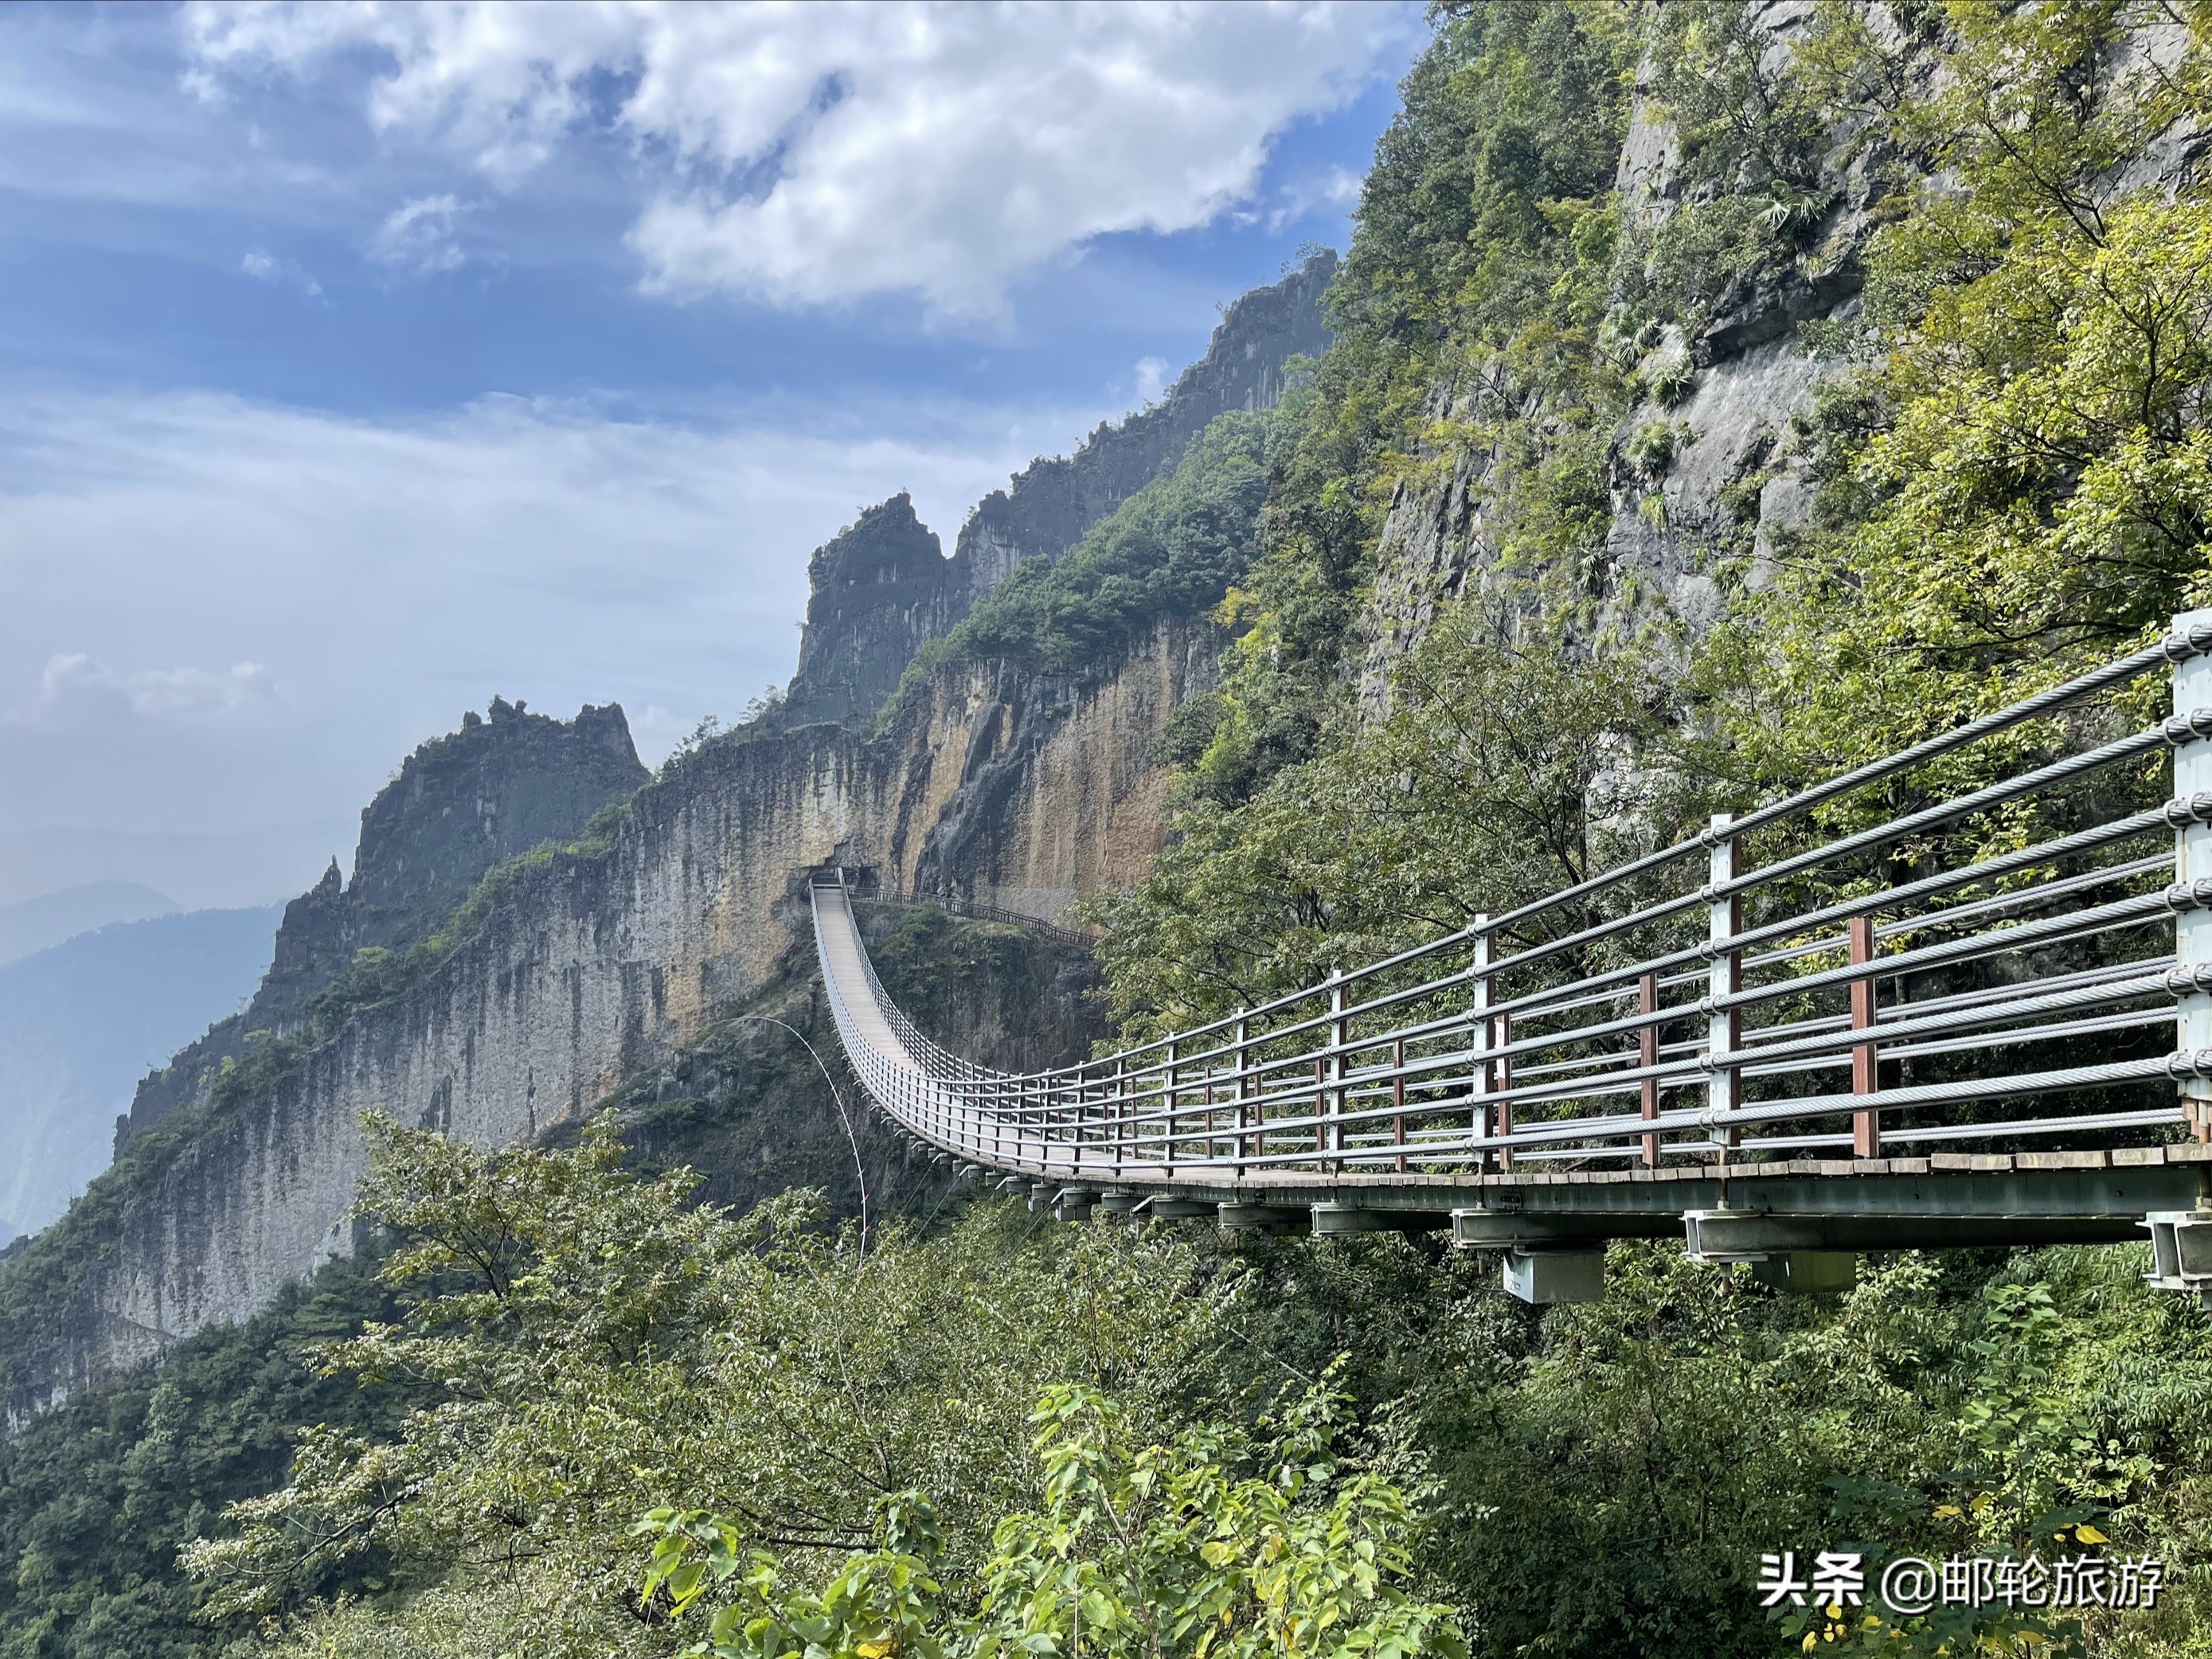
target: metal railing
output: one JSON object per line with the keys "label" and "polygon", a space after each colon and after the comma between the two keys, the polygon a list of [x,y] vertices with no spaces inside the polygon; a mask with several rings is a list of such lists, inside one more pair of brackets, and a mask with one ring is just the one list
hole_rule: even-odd
{"label": "metal railing", "polygon": [[[882,1108],[922,1139],[988,1168],[1106,1186],[1264,1177],[1268,1172],[1493,1174],[1522,1166],[1625,1170],[1836,1148],[1857,1159],[1949,1144],[2111,1146],[2205,1134],[2212,1119],[2212,611],[2185,615],[2158,644],[1946,733],[1534,902],[1249,1008],[1072,1066],[1020,1075],[973,1065],[925,1037],[882,991],[839,879],[814,885],[817,937],[831,1007],[854,1068]],[[2106,738],[2133,683],[2171,667],[2172,715]],[[1899,810],[1937,778],[1956,793]]]}

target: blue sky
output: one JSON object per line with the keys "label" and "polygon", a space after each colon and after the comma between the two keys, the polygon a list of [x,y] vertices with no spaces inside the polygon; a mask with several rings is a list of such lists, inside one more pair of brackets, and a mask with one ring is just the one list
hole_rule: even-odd
{"label": "blue sky", "polygon": [[499,692],[562,715],[583,702],[623,702],[650,760],[708,712],[728,715],[791,668],[809,551],[867,504],[903,487],[949,544],[969,503],[1018,467],[1140,404],[1201,349],[1220,305],[1276,274],[1305,241],[1344,245],[1357,185],[1422,31],[1416,11],[1389,6],[1066,7],[207,6],[0,9],[0,903],[82,880],[137,879],[191,904],[250,902],[301,890],[331,854],[349,854],[357,811],[406,750]]}

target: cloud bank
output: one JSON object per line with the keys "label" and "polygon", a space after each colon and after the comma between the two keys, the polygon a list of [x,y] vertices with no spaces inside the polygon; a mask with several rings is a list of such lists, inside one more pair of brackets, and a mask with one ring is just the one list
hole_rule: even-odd
{"label": "cloud bank", "polygon": [[836,4],[334,3],[269,5],[201,0],[183,12],[191,88],[210,99],[258,77],[362,74],[365,115],[387,139],[441,149],[499,188],[515,188],[584,131],[617,137],[630,147],[646,198],[628,236],[647,291],[682,299],[720,293],[782,307],[834,304],[884,291],[915,290],[942,314],[989,314],[1017,276],[1108,233],[1187,231],[1252,198],[1274,137],[1295,120],[1343,106],[1414,25],[1405,9],[1356,3],[1134,4]]}
{"label": "cloud bank", "polygon": [[1026,427],[989,411],[951,404],[899,410],[757,404],[708,426],[630,420],[586,404],[492,397],[450,415],[398,421],[353,420],[222,395],[21,397],[0,412],[0,840],[35,830],[72,837],[148,830],[222,839],[303,823],[301,843],[238,891],[194,890],[198,901],[245,902],[301,888],[352,838],[333,841],[406,751],[499,692],[564,716],[583,702],[623,702],[651,759],[707,713],[729,717],[794,664],[809,552],[870,504],[906,487],[929,523],[949,538],[969,502],[1101,411],[1042,411]]}

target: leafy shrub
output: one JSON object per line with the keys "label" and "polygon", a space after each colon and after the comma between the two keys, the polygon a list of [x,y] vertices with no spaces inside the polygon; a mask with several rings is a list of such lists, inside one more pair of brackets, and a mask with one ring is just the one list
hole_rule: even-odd
{"label": "leafy shrub", "polygon": [[1645,477],[1656,477],[1668,468],[1676,453],[1680,436],[1675,424],[1662,421],[1652,421],[1638,428],[1625,442],[1622,455],[1631,467]]}

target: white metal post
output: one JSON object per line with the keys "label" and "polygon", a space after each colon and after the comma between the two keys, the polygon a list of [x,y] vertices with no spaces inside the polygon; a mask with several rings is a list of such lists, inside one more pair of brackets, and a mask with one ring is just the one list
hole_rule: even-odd
{"label": "white metal post", "polygon": [[[1734,823],[1733,813],[1717,813],[1711,817],[1709,873],[1709,938],[1714,947],[1723,947],[1742,930],[1741,897],[1724,890],[1737,875],[1737,842],[1723,832]],[[1712,1065],[1709,1073],[1708,1104],[1715,1112],[1733,1111],[1740,1106],[1740,1073],[1723,1060],[1740,1047],[1741,1013],[1734,1008],[1710,1007],[1707,1046]],[[1740,954],[1732,949],[1714,948],[1710,952],[1709,996],[1716,1002],[1740,990]],[[1715,1125],[1711,1137],[1723,1146],[1735,1146],[1740,1136],[1735,1125]]]}
{"label": "white metal post", "polygon": [[1255,1091],[1251,1086],[1251,1079],[1246,1075],[1249,1061],[1249,1020],[1246,1009],[1239,1007],[1235,1029],[1236,1043],[1235,1058],[1237,1074],[1235,1091],[1238,1133],[1236,1143],[1236,1174],[1241,1177],[1245,1172],[1245,1160],[1250,1154],[1249,1140],[1246,1133],[1250,1110],[1246,1103]]}
{"label": "white metal post", "polygon": [[[2212,736],[2197,734],[2197,727],[2212,723],[2212,656],[2195,653],[2175,664],[2172,673],[2174,734],[2184,738],[2174,746],[2174,796],[2193,810],[2193,798],[2212,789]],[[2187,983],[2192,969],[2212,980],[2212,910],[2197,904],[2176,908],[2176,982],[2185,988],[2178,1003],[2176,1046],[2184,1055],[2212,1048],[2212,990]],[[2212,876],[2212,823],[2201,822],[2191,809],[2176,831],[2174,882],[2185,885]],[[2178,1085],[2197,1139],[2212,1139],[2212,1079],[2190,1077]],[[2212,624],[2212,611],[2197,611],[2174,617],[2173,629],[2185,636],[2191,629]]]}
{"label": "white metal post", "polygon": [[1179,1036],[1168,1042],[1164,1102],[1164,1111],[1162,1147],[1162,1162],[1166,1174],[1172,1176],[1176,1156],[1175,1135],[1178,1127],[1179,1092],[1179,1060],[1181,1040]]}
{"label": "white metal post", "polygon": [[1121,1175],[1123,1164],[1129,1155],[1127,1142],[1127,1104],[1126,1097],[1126,1057],[1118,1053],[1115,1056],[1111,1087],[1112,1091],[1114,1127],[1113,1172],[1117,1178]]}
{"label": "white metal post", "polygon": [[1336,1156],[1328,1167],[1341,1170],[1346,1132],[1342,1120],[1346,1109],[1345,1092],[1340,1085],[1346,1071],[1343,1047],[1348,1034],[1343,1015],[1347,1003],[1344,976],[1341,968],[1332,968],[1328,981],[1331,1020],[1328,1029],[1331,1050],[1328,1064],[1328,1081],[1331,1086],[1323,1109],[1336,1121],[1330,1126],[1329,1147]]}
{"label": "white metal post", "polygon": [[[1486,1012],[1493,1000],[1488,969],[1492,960],[1492,942],[1487,912],[1476,916],[1473,990],[1470,1014],[1471,1047],[1476,1060],[1470,1074],[1477,1090],[1486,1096],[1493,1087],[1492,1071],[1485,1056],[1490,1048],[1491,1023]],[[1488,1137],[1496,1117],[1487,1101],[1475,1108],[1470,1127],[1478,1137]],[[1487,1170],[1495,1161],[1487,1148],[1479,1152],[1474,1161],[1477,1170]]]}

